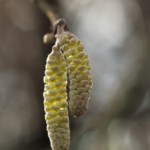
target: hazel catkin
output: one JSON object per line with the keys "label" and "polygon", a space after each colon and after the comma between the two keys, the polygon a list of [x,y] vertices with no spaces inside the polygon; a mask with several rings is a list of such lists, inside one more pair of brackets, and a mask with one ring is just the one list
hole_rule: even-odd
{"label": "hazel catkin", "polygon": [[59,49],[60,48],[56,45],[52,47],[52,52],[48,55],[45,68],[44,84],[45,82],[43,97],[44,95],[44,102],[45,118],[47,126],[48,135],[50,140],[52,149],[55,150],[69,150],[70,138],[69,122],[67,97],[66,89],[67,83],[67,74],[66,76],[67,71],[66,66],[66,62],[64,57]]}
{"label": "hazel catkin", "polygon": [[69,77],[70,84],[69,87],[69,108],[72,115],[76,117],[82,116],[85,112],[87,110],[89,97],[91,88],[92,86],[92,80],[91,71],[89,63],[88,55],[85,53],[83,44],[80,41],[75,35],[67,31],[64,31],[64,32],[56,36],[61,49],[66,59],[67,65],[67,70]]}

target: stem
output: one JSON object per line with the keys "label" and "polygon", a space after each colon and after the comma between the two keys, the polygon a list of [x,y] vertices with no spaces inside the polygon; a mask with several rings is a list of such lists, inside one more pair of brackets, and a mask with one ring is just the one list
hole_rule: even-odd
{"label": "stem", "polygon": [[39,8],[43,13],[44,11],[44,13],[48,18],[51,23],[54,24],[54,23],[57,19],[57,18],[52,8],[52,6],[49,6],[51,5],[44,0],[35,0],[35,3]]}
{"label": "stem", "polygon": [[[57,18],[53,10],[53,8],[49,3],[44,0],[33,0],[33,1],[38,7],[48,18],[52,25],[51,27],[50,25],[50,30],[54,30],[52,29],[55,22],[56,22]],[[47,44],[51,43],[54,39],[54,34],[52,33],[48,33],[44,35],[43,40],[44,43]]]}

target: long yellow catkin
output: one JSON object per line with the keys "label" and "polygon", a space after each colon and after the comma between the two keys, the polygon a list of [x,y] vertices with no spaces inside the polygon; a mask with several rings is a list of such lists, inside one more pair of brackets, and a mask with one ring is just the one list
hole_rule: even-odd
{"label": "long yellow catkin", "polygon": [[44,102],[45,116],[47,127],[48,134],[51,144],[52,149],[55,150],[69,150],[70,138],[69,120],[68,115],[68,108],[66,88],[67,82],[67,78],[66,71],[67,73],[66,66],[66,62],[63,55],[62,54],[57,45],[53,46],[51,54],[48,55],[46,63],[44,81],[45,85],[44,90]]}
{"label": "long yellow catkin", "polygon": [[92,80],[91,71],[89,63],[88,55],[84,52],[84,48],[83,44],[81,44],[80,40],[73,34],[69,32],[65,32],[65,30],[63,33],[57,36],[59,45],[66,59],[67,65],[67,70],[69,77],[70,82],[69,89],[70,89],[69,94],[69,108],[72,115],[76,117],[82,116],[87,109],[90,92],[92,85]]}

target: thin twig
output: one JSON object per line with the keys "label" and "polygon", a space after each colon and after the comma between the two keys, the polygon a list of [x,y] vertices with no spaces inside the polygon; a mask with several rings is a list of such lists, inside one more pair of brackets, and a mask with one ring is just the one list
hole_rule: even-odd
{"label": "thin twig", "polygon": [[[50,30],[52,30],[53,26],[57,19],[56,15],[55,14],[51,5],[44,0],[34,0],[33,2],[37,5],[42,12],[47,16],[52,25],[51,27],[50,25]],[[53,33],[49,32],[51,33],[46,33],[43,38],[43,42],[46,44],[47,44],[51,43],[54,39],[54,33]]]}
{"label": "thin twig", "polygon": [[53,25],[54,23],[57,19],[57,18],[53,10],[52,6],[49,6],[51,5],[44,0],[36,0],[34,1],[36,5],[40,8],[40,10],[44,12],[44,13],[48,18]]}

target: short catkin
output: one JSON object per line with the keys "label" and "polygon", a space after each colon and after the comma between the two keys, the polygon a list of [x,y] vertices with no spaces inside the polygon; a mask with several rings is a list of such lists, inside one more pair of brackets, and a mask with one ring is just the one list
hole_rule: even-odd
{"label": "short catkin", "polygon": [[85,112],[87,110],[89,97],[91,88],[92,86],[92,80],[91,71],[89,63],[88,55],[84,52],[84,47],[83,45],[77,37],[73,34],[67,31],[62,32],[64,33],[58,35],[57,38],[59,39],[57,39],[61,49],[66,59],[67,65],[67,70],[69,77],[70,84],[69,87],[69,108],[72,115],[76,117],[82,116]]}
{"label": "short catkin", "polygon": [[52,150],[69,150],[70,138],[69,120],[68,115],[68,110],[67,95],[66,90],[67,82],[67,78],[66,71],[67,73],[66,66],[66,62],[62,53],[59,49],[59,47],[55,45],[52,49],[52,52],[48,55],[46,63],[44,81],[45,84],[44,89],[44,95],[43,93],[44,98],[44,102],[45,116],[47,127],[48,134],[51,144]]}

